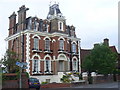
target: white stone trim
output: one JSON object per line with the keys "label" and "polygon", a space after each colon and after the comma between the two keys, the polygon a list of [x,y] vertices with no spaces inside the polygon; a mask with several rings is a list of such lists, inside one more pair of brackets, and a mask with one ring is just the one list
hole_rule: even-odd
{"label": "white stone trim", "polygon": [[52,43],[57,41],[54,39],[53,38]]}
{"label": "white stone trim", "polygon": [[30,34],[28,32],[26,35],[26,60],[28,69],[26,69],[26,73],[27,71],[29,74],[30,70],[30,64],[29,66],[30,62],[29,63],[30,55]]}
{"label": "white stone trim", "polygon": [[63,34],[61,33],[55,32],[51,34],[52,33],[43,32],[35,31],[26,29],[25,31],[22,31],[10,36],[5,39],[5,41],[8,41],[18,37],[21,36],[21,33],[27,34],[25,33],[36,34],[41,36],[45,36],[54,37],[59,36],[60,37],[61,36],[65,38],[70,39],[75,41],[79,41],[80,39],[81,38],[68,37],[68,35],[67,34]]}
{"label": "white stone trim", "polygon": [[51,56],[48,54],[44,56],[44,61],[47,57],[51,58],[49,59],[52,60]]}
{"label": "white stone trim", "polygon": [[51,42],[51,38],[47,36],[46,37],[45,36],[43,40],[49,39]]}
{"label": "white stone trim", "polygon": [[65,41],[64,37],[60,36],[58,39],[58,40],[63,39]]}
{"label": "white stone trim", "polygon": [[77,46],[77,42],[76,41],[72,41],[71,44],[75,43]]}
{"label": "white stone trim", "polygon": [[68,45],[69,43],[69,41],[67,40]]}
{"label": "white stone trim", "polygon": [[80,53],[80,49],[81,45],[80,47],[80,41],[78,41],[78,47],[79,59],[79,71],[81,74],[81,60]]}
{"label": "white stone trim", "polygon": [[67,61],[67,58],[65,54],[59,54],[57,58],[58,60],[62,60],[60,58],[60,56],[64,56],[64,60]]}
{"label": "white stone trim", "polygon": [[[62,21],[58,21],[58,30],[60,31],[64,31],[63,28],[63,22]],[[61,24],[61,30],[60,27],[60,22]]]}
{"label": "white stone trim", "polygon": [[40,66],[41,68],[40,64],[40,60],[38,60],[38,71],[41,71],[41,69]]}
{"label": "white stone trim", "polygon": [[39,35],[36,34],[32,36],[32,38],[36,37],[40,40],[41,39]]}
{"label": "white stone trim", "polygon": [[17,33],[6,38],[5,41],[9,41],[21,36],[23,35],[20,33],[24,33],[23,32],[22,30],[21,32]]}
{"label": "white stone trim", "polygon": [[[75,55],[72,59],[72,70],[75,68],[75,70],[78,70],[78,64],[78,60],[76,56]],[[76,64],[77,67],[73,67],[73,63],[74,59],[76,59],[77,65]]]}
{"label": "white stone trim", "polygon": [[37,56],[39,60],[41,59],[40,54],[39,56],[36,52],[32,57],[32,60],[34,60],[34,57]]}
{"label": "white stone trim", "polygon": [[75,55],[72,59],[72,62],[75,58],[78,62],[78,59]]}

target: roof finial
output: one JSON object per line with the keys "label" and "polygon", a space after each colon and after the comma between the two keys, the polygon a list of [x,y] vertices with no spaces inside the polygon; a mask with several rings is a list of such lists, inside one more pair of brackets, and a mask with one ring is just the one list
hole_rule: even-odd
{"label": "roof finial", "polygon": [[51,2],[52,2],[51,0],[49,6],[51,6]]}

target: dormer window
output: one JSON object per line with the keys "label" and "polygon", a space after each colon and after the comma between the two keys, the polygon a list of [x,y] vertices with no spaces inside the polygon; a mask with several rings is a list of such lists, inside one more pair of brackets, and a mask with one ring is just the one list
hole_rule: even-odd
{"label": "dormer window", "polygon": [[63,22],[59,21],[58,24],[58,29],[59,31],[63,31]]}

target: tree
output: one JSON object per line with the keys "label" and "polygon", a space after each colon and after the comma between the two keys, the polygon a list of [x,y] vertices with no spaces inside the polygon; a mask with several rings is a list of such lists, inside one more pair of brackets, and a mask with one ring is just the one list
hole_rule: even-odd
{"label": "tree", "polygon": [[18,71],[20,69],[18,68],[20,67],[16,66],[16,62],[18,61],[17,55],[18,56],[15,52],[7,50],[3,58],[2,58],[0,63],[2,63],[4,67],[4,69],[7,69],[7,72],[10,73],[14,73]]}
{"label": "tree", "polygon": [[83,66],[82,64],[83,69],[89,72],[89,75],[91,72],[95,72],[106,75],[111,74],[113,73],[116,68],[117,54],[111,51],[111,50],[107,45],[103,44],[99,44],[97,45],[92,49],[91,53],[87,56],[83,62]]}

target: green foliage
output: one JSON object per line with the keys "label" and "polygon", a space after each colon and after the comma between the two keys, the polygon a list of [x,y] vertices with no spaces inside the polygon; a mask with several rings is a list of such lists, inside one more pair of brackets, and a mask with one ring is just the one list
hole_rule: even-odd
{"label": "green foliage", "polygon": [[68,78],[71,76],[67,75],[63,75],[63,77],[61,79],[62,82],[65,83],[70,83],[72,81]]}
{"label": "green foliage", "polygon": [[41,82],[41,84],[48,84],[48,82]]}
{"label": "green foliage", "polygon": [[68,75],[72,75],[72,73],[68,73]]}
{"label": "green foliage", "polygon": [[84,61],[82,66],[84,70],[88,71],[89,72],[96,71],[94,72],[100,73],[105,75],[113,73],[113,72],[115,69],[116,68],[117,54],[111,51],[111,50],[107,45],[101,44],[99,44],[95,46],[91,52],[90,55],[87,56]]}
{"label": "green foliage", "polygon": [[15,52],[7,50],[5,55],[4,56],[1,60],[0,64],[3,64],[5,66],[3,70],[7,69],[8,73],[14,73],[19,71],[19,67],[17,66],[16,65],[17,60],[18,62],[18,57],[16,56],[18,56]]}
{"label": "green foliage", "polygon": [[29,78],[29,75],[26,71],[25,73],[27,78]]}

